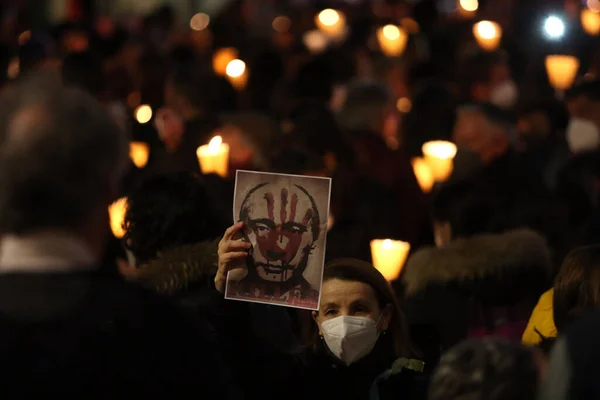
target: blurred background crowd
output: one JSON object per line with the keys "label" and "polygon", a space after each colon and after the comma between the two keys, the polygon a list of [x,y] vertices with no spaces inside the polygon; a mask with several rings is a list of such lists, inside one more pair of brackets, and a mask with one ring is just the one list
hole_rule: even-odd
{"label": "blurred background crowd", "polygon": [[[79,375],[82,390],[107,394],[114,386],[93,385],[85,379],[100,375],[129,389],[147,385],[149,393],[192,390],[211,385],[209,398],[329,398],[337,394],[349,398],[391,398],[470,399],[596,398],[600,393],[596,379],[600,315],[586,315],[600,304],[600,18],[599,0],[38,0],[4,0],[0,5],[0,90],[9,101],[0,110],[0,339],[0,368],[20,390],[59,392]],[[323,328],[324,309],[316,313],[259,305],[232,305],[222,299],[219,277],[233,266],[232,221],[234,183],[237,169],[333,178],[322,298],[330,299],[344,316],[360,316],[348,299],[357,293],[373,308],[361,312],[377,322],[375,339],[369,348],[367,331],[351,363],[335,352]],[[40,261],[31,254],[61,251],[49,258],[96,266],[104,278],[142,287],[182,312],[191,326],[181,326],[159,300],[130,295],[126,286],[103,285],[85,313],[96,322],[127,318],[118,354],[135,353],[135,357],[104,358],[113,343],[93,329],[72,340],[61,334],[65,326],[90,327],[70,311],[67,324],[48,303],[72,303],[81,282],[72,287],[45,275],[41,283],[21,271]],[[49,229],[81,236],[99,249],[91,259],[56,235],[34,236]],[[122,380],[128,366],[144,372]],[[141,319],[149,307],[159,322]],[[200,340],[209,344],[199,349],[185,346]],[[91,358],[99,368],[80,369]],[[101,368],[113,369],[115,363],[123,364],[106,377]],[[341,281],[367,286],[339,288]],[[104,318],[126,303],[118,317]],[[169,347],[178,341],[185,348],[180,352]],[[26,385],[29,373],[36,384]]]}

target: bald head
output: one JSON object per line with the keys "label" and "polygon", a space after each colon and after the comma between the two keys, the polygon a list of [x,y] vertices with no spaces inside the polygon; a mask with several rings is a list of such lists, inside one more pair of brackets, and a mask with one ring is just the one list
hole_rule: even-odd
{"label": "bald head", "polygon": [[95,99],[81,90],[63,87],[54,76],[39,75],[28,78],[9,90],[0,101],[0,214],[0,230],[7,233],[24,233],[35,230],[51,228],[78,228],[92,210],[109,201],[111,187],[116,187],[123,172],[127,157],[127,139]]}

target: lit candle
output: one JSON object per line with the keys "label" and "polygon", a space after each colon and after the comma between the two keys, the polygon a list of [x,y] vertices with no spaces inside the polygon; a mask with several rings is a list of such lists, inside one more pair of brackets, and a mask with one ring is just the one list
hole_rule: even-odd
{"label": "lit candle", "polygon": [[316,54],[323,52],[329,44],[328,38],[324,33],[319,30],[313,30],[305,33],[302,39],[304,44],[311,53]]}
{"label": "lit candle", "polygon": [[136,119],[140,124],[144,124],[148,122],[152,119],[153,112],[151,107],[146,104],[138,106],[135,110],[134,113]]}
{"label": "lit candle", "polygon": [[429,165],[424,158],[418,157],[413,159],[411,163],[416,177],[419,184],[423,192],[426,193],[430,192],[434,185],[435,181],[433,173]]}
{"label": "lit candle", "polygon": [[248,77],[247,72],[246,65],[243,61],[238,59],[234,59],[227,64],[226,70],[226,74],[227,78],[234,87],[238,90],[243,90],[247,83]]}
{"label": "lit candle", "polygon": [[568,90],[572,85],[578,72],[580,63],[576,57],[565,55],[551,55],[546,57],[545,64],[550,84],[555,90]]}
{"label": "lit candle", "polygon": [[422,147],[422,151],[424,155],[424,158],[430,169],[436,182],[445,182],[450,176],[453,170],[453,160],[457,151],[456,145],[450,142],[444,141],[431,141],[426,143]]}
{"label": "lit candle", "polygon": [[108,212],[109,210],[110,225],[114,236],[119,239],[124,237],[125,231],[123,225],[125,216],[127,209],[127,198],[124,197],[117,200],[109,206]]}
{"label": "lit candle", "polygon": [[339,11],[331,9],[325,9],[318,14],[315,19],[315,22],[319,30],[321,30],[324,34],[333,39],[340,40],[345,36],[346,32],[346,23],[344,14]]}
{"label": "lit candle", "polygon": [[481,48],[487,51],[494,51],[499,47],[502,36],[502,30],[499,24],[491,21],[481,21],[473,25],[473,33],[475,38],[477,42]]}
{"label": "lit candle", "polygon": [[593,36],[600,34],[600,14],[597,12],[590,9],[583,9],[581,12],[581,22],[582,26],[586,33]]}
{"label": "lit candle", "polygon": [[221,48],[214,53],[213,58],[213,68],[216,74],[221,76],[225,76],[227,67],[230,62],[238,57],[238,51],[233,48]]}
{"label": "lit candle", "polygon": [[202,173],[205,174],[215,173],[222,177],[227,177],[228,169],[229,147],[228,145],[222,142],[221,136],[216,136],[211,139],[208,145],[200,146],[197,150],[197,155]]}
{"label": "lit candle", "polygon": [[458,9],[460,14],[464,16],[469,18],[474,16],[479,7],[479,3],[478,0],[459,0],[458,5]]}
{"label": "lit candle", "polygon": [[377,38],[382,52],[387,56],[393,57],[401,55],[405,50],[408,39],[408,35],[405,30],[397,26],[389,24],[377,30]]}
{"label": "lit candle", "polygon": [[370,243],[373,264],[378,271],[390,282],[397,279],[399,276],[409,253],[410,249],[410,244],[406,242],[388,239],[374,239]]}
{"label": "lit candle", "polygon": [[148,161],[149,155],[149,145],[144,142],[130,142],[130,148],[129,155],[134,164],[139,168],[145,167]]}

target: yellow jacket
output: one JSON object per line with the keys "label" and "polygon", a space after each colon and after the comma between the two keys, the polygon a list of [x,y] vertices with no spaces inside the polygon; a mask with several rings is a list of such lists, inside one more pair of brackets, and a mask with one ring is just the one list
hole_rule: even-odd
{"label": "yellow jacket", "polygon": [[557,335],[557,331],[553,319],[553,297],[554,289],[550,289],[542,295],[532,313],[522,338],[523,344],[535,346],[541,342],[542,338],[540,334],[547,338],[555,338]]}

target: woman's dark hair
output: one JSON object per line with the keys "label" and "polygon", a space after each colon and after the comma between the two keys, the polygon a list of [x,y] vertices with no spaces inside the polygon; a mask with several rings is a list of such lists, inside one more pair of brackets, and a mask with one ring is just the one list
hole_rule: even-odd
{"label": "woman's dark hair", "polygon": [[563,262],[555,279],[554,287],[553,304],[554,321],[558,331],[562,332],[574,320],[587,312],[600,307],[600,244],[576,249],[569,253]]}
{"label": "woman's dark hair", "polygon": [[448,222],[451,227],[453,237],[468,237],[479,234],[488,233],[493,233],[496,229],[496,225],[494,216],[499,212],[499,208],[496,206],[493,194],[484,188],[474,183],[467,181],[464,181],[450,184],[442,188],[433,199],[433,219],[440,222]]}
{"label": "woman's dark hair", "polygon": [[347,281],[361,282],[370,286],[374,291],[381,309],[389,305],[393,306],[393,310],[388,331],[388,335],[392,338],[395,352],[397,357],[406,356],[409,350],[407,325],[404,314],[400,306],[396,296],[392,288],[384,277],[377,269],[367,262],[355,259],[337,259],[326,264],[324,269],[323,282],[335,279]]}
{"label": "woman's dark hair", "polygon": [[128,196],[128,207],[125,217],[125,228],[126,232],[124,238],[127,248],[134,254],[138,262],[144,262],[156,256],[157,253],[172,247],[212,240],[222,234],[226,226],[224,219],[217,215],[213,201],[203,180],[197,175],[187,172],[178,172],[170,174],[156,176],[145,181]]}

